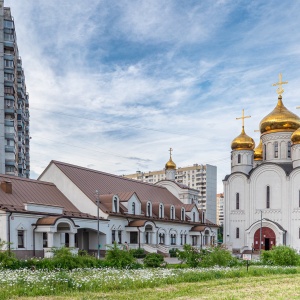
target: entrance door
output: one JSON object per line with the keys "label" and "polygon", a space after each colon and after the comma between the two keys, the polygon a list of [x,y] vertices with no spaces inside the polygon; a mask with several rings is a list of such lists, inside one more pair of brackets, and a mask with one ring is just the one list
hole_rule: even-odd
{"label": "entrance door", "polygon": [[83,232],[83,249],[87,251],[89,250],[89,232]]}
{"label": "entrance door", "polygon": [[261,248],[263,250],[269,250],[274,246],[276,245],[276,236],[274,232],[271,228],[266,227],[262,227],[262,229],[261,240],[260,239],[260,228],[256,230],[255,234],[254,235],[254,242],[253,242],[255,250],[259,250],[260,249],[259,245],[260,241],[261,241]]}
{"label": "entrance door", "polygon": [[146,244],[149,244],[149,232],[146,232],[145,238],[146,240]]}
{"label": "entrance door", "polygon": [[270,239],[269,238],[265,238],[265,250],[270,250]]}

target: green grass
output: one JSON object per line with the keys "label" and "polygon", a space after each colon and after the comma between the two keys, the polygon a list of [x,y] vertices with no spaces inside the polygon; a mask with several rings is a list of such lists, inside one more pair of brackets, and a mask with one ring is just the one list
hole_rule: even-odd
{"label": "green grass", "polygon": [[[68,271],[33,271],[28,270],[0,271],[0,299],[15,299],[26,296],[22,299],[133,299],[177,299],[243,299],[238,297],[251,287],[252,296],[255,290],[250,285],[258,287],[262,284],[268,285],[281,293],[284,288],[279,284],[280,280],[284,281],[288,279],[287,284],[299,299],[299,291],[298,284],[300,277],[300,268],[282,267],[250,267],[249,272],[244,268],[177,269],[154,269],[128,270],[106,269],[87,269]],[[274,299],[293,299],[293,295],[288,298],[272,298]],[[219,294],[219,289],[224,289],[223,294]],[[263,298],[260,292],[261,297],[255,299],[271,299],[271,298]]]}

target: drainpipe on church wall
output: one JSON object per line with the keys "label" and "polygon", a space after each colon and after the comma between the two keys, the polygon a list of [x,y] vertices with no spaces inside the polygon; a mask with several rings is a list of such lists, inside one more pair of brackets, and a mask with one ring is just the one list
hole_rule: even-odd
{"label": "drainpipe on church wall", "polygon": [[10,219],[12,215],[12,213],[11,211],[8,217],[8,231],[7,229],[8,235],[8,248],[9,252],[11,250],[11,246],[9,245],[11,245],[11,241],[10,232],[11,231],[10,228],[11,227],[10,224]]}
{"label": "drainpipe on church wall", "polygon": [[33,230],[33,237],[32,235],[33,241],[33,255],[35,258],[36,254],[36,249],[35,245],[36,247],[35,242],[35,229],[36,231],[37,225],[36,224],[32,224],[32,226],[35,226]]}

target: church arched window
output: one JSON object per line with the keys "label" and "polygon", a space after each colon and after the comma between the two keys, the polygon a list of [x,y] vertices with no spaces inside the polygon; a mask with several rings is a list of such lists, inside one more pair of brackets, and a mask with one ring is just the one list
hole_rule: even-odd
{"label": "church arched window", "polygon": [[236,209],[239,210],[240,206],[240,200],[239,193],[236,193]]}
{"label": "church arched window", "polygon": [[136,210],[136,206],[134,201],[132,204],[132,214],[135,215]]}
{"label": "church arched window", "polygon": [[236,229],[236,238],[239,238],[240,236],[240,232],[238,226]]}
{"label": "church arched window", "polygon": [[278,143],[277,140],[274,144],[274,158],[278,158]]}
{"label": "church arched window", "polygon": [[238,154],[238,163],[241,163],[241,154]]}
{"label": "church arched window", "polygon": [[291,158],[291,142],[288,142],[287,147],[287,157],[290,158]]}
{"label": "church arched window", "polygon": [[266,145],[264,145],[264,150],[263,152],[264,158],[265,161],[267,157],[266,149]]}
{"label": "church arched window", "polygon": [[266,208],[270,208],[270,186],[267,186],[266,189]]}

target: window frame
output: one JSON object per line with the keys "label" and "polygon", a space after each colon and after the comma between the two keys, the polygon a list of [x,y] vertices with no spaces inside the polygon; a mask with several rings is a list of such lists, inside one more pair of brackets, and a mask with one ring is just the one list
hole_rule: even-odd
{"label": "window frame", "polygon": [[268,184],[266,187],[266,208],[269,209],[270,207],[270,187]]}
{"label": "window frame", "polygon": [[[17,231],[18,243],[18,247],[17,247],[18,249],[25,248],[25,230],[19,230]],[[21,237],[21,241],[20,239]]]}

